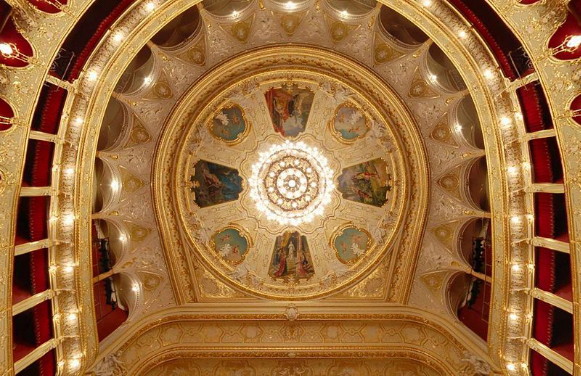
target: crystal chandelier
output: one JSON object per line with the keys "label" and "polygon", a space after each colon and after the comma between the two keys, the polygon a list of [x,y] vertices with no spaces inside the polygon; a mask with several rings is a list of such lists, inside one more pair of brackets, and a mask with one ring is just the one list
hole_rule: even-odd
{"label": "crystal chandelier", "polygon": [[250,194],[260,212],[266,215],[267,219],[286,225],[298,225],[312,221],[315,217],[323,214],[325,208],[331,199],[331,193],[334,188],[333,178],[334,172],[328,165],[327,159],[317,148],[301,142],[286,141],[282,144],[272,145],[268,151],[259,154],[259,159],[252,167],[252,175],[249,180],[250,186]]}

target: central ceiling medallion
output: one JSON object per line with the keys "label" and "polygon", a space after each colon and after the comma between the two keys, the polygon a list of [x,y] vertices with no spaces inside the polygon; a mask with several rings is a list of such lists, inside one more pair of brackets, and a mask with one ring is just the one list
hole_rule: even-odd
{"label": "central ceiling medallion", "polygon": [[268,151],[260,153],[260,158],[252,167],[252,175],[249,180],[251,191],[251,196],[255,203],[258,210],[264,214],[268,220],[275,221],[280,224],[297,226],[303,223],[311,222],[314,218],[323,214],[326,206],[329,204],[334,186],[333,180],[334,172],[329,166],[327,158],[315,146],[310,146],[303,142],[292,142],[288,140],[281,144],[271,145]]}

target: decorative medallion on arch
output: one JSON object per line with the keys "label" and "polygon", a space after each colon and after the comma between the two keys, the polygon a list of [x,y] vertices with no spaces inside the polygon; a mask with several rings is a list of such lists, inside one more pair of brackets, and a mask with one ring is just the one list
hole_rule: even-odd
{"label": "decorative medallion on arch", "polygon": [[[408,291],[426,209],[427,186],[423,151],[414,124],[396,95],[370,72],[335,54],[302,47],[275,47],[250,52],[221,66],[192,88],[180,103],[166,127],[157,156],[155,176],[160,176],[154,187],[156,209],[161,221],[167,259],[172,262],[176,291],[184,291],[185,301],[209,299],[201,292],[186,286],[196,286],[198,275],[188,265],[197,265],[205,270],[204,275],[246,295],[289,300],[301,300],[330,295],[358,282],[385,261],[389,266],[382,274],[395,301],[404,301]],[[396,279],[388,272],[394,268],[410,271]],[[222,103],[236,103],[229,108]],[[225,135],[234,126],[233,133]]]}

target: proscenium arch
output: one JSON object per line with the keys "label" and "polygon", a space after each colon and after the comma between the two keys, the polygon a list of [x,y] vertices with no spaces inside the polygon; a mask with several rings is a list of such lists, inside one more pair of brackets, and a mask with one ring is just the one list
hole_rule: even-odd
{"label": "proscenium arch", "polygon": [[[133,32],[115,49],[96,49],[88,66],[87,73],[94,64],[102,69],[103,77],[96,83],[90,83],[85,73],[78,95],[69,99],[74,101],[71,113],[85,117],[85,125],[80,133],[67,133],[67,139],[74,145],[80,145],[76,168],[79,173],[74,188],[78,194],[76,201],[76,212],[83,218],[90,218],[90,208],[83,207],[82,202],[90,202],[90,193],[79,189],[83,182],[81,176],[91,176],[96,146],[94,140],[99,129],[102,116],[112,89],[106,82],[115,82],[133,57],[129,52],[128,46],[141,46],[163,26],[157,18],[165,15],[170,20],[184,10],[197,3],[197,1],[176,1],[169,5],[165,3],[149,14],[140,19]],[[454,20],[462,24],[453,11],[441,4],[438,5],[438,12],[447,12],[448,16],[441,20],[421,7],[419,3],[409,3],[402,0],[397,0],[383,3],[397,10],[423,27],[425,32],[451,57],[466,82],[475,83],[469,88],[479,111],[479,116],[482,124],[488,125],[485,137],[487,160],[495,168],[494,187],[491,183],[491,195],[495,197],[501,196],[506,197],[507,190],[505,176],[502,172],[507,164],[501,151],[503,146],[499,132],[492,124],[498,124],[501,116],[508,108],[511,103],[510,98],[504,98],[496,104],[493,100],[493,91],[502,89],[503,82],[495,81],[496,88],[491,88],[482,75],[481,62],[494,66],[494,60],[479,40],[464,44],[456,42],[455,32],[446,21]],[[508,226],[501,216],[495,219],[495,242],[494,247],[501,262],[504,259],[508,245],[506,233]],[[78,252],[90,239],[90,224],[84,221],[78,221],[74,240]],[[81,289],[79,293],[82,307],[82,318],[87,325],[94,319],[91,313],[91,294],[88,289]],[[506,300],[497,286],[504,286],[506,277],[502,270],[495,270],[495,280],[494,299],[500,304]],[[503,331],[491,330],[491,347],[498,351]],[[507,202],[502,200],[494,200],[492,209],[493,213],[506,213]],[[80,263],[77,279],[81,284],[82,277],[90,274],[84,263]],[[65,144],[63,155],[69,158],[77,156],[77,150]],[[84,338],[86,347],[95,349],[96,338],[90,334]],[[500,326],[504,325],[504,319],[499,316],[491,319]],[[87,351],[86,361],[94,360],[95,351]],[[474,51],[480,51],[481,55],[477,57],[470,54]],[[132,13],[132,7],[118,23]],[[79,254],[81,259],[86,260],[88,256]]]}

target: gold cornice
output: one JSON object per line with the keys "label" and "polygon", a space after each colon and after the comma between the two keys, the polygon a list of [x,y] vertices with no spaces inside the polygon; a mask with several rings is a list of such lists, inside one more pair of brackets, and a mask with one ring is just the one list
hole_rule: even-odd
{"label": "gold cornice", "polygon": [[[198,303],[161,311],[128,328],[125,338],[116,340],[97,360],[98,363],[111,354],[120,359],[127,355],[132,358],[130,374],[134,374],[138,369],[144,369],[147,363],[158,357],[165,349],[160,350],[152,348],[135,351],[144,338],[148,338],[148,344],[154,339],[148,333],[168,329],[179,323],[194,323],[198,326],[232,325],[239,322],[251,325],[269,324],[298,329],[303,325],[340,325],[340,323],[360,325],[365,322],[374,327],[396,322],[398,327],[405,328],[407,324],[433,330],[446,339],[453,352],[461,356],[468,351],[485,361],[490,362],[487,354],[478,343],[480,341],[474,334],[458,330],[457,325],[437,315],[418,309],[407,306],[371,303],[354,306],[348,304],[300,302],[291,305],[281,302],[248,305],[243,303],[219,304]],[[359,351],[363,354],[373,356],[373,351],[382,350],[375,356],[385,356],[385,351],[393,351],[397,349],[386,344],[378,346],[381,342],[375,343],[370,339],[362,343],[354,343],[326,342],[327,349],[321,348],[321,344],[295,342],[285,343],[284,349],[271,345],[266,345],[241,348],[235,343],[216,343],[210,346],[203,344],[197,345],[176,343],[171,345],[173,350],[195,352],[196,356],[215,357],[217,349],[225,356],[237,356],[242,357],[253,356],[269,357],[276,356],[277,351],[286,359],[289,352],[306,355],[306,351],[320,349],[319,356],[331,356],[351,357],[346,351]],[[419,354],[430,354],[435,357],[438,350],[427,349],[416,346],[408,347],[404,354],[414,359]],[[458,367],[449,363],[447,359],[442,359],[442,364],[450,375],[456,374]],[[293,316],[288,316],[290,307],[298,312]],[[166,356],[172,356],[172,351],[166,351]],[[144,355],[143,350],[152,352]],[[400,348],[406,344],[401,344],[396,347]],[[139,355],[140,360],[133,359]],[[166,346],[171,344],[166,341]]]}

